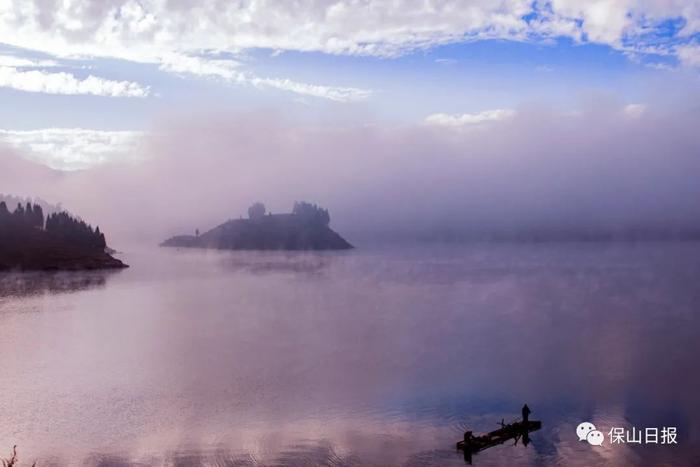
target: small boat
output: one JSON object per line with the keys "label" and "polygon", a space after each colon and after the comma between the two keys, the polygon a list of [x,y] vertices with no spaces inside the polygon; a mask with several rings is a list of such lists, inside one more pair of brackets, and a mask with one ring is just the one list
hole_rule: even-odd
{"label": "small boat", "polygon": [[474,436],[471,431],[465,432],[464,439],[457,443],[457,449],[474,453],[503,443],[511,439],[517,440],[521,437],[527,437],[528,433],[540,429],[542,425],[541,421],[536,421],[517,421],[507,424],[501,423],[501,428],[479,436]]}
{"label": "small boat", "polygon": [[522,409],[522,420],[513,422],[506,424],[502,419],[500,423],[501,428],[479,436],[474,436],[472,431],[466,431],[462,440],[457,443],[457,449],[463,451],[464,455],[464,459],[467,464],[471,464],[472,460],[472,455],[491,447],[502,444],[511,439],[515,440],[514,444],[517,444],[520,439],[522,439],[522,445],[526,446],[530,443],[529,433],[538,430],[542,427],[542,421],[529,420],[530,410],[526,403]]}

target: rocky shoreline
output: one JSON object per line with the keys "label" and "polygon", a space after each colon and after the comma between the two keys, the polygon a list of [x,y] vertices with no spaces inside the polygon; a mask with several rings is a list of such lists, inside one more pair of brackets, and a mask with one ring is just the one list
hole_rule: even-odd
{"label": "rocky shoreline", "polygon": [[124,262],[104,252],[84,250],[79,248],[61,247],[53,248],[17,248],[10,251],[0,249],[0,271],[18,270],[23,271],[68,271],[110,269],[120,269],[129,267]]}

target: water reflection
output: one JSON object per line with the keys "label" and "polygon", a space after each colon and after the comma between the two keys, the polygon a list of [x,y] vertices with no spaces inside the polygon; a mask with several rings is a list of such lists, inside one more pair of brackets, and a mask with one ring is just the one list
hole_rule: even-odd
{"label": "water reflection", "polygon": [[236,272],[245,272],[255,274],[286,273],[295,274],[319,274],[331,265],[332,261],[344,253],[335,252],[236,252],[232,254],[223,253],[220,265],[225,270]]}
{"label": "water reflection", "polygon": [[[131,268],[108,278],[104,284],[67,293],[5,296],[0,303],[0,413],[6,422],[0,426],[0,442],[19,445],[23,454],[60,465],[464,465],[463,455],[454,448],[467,428],[479,434],[497,429],[497,421],[518,417],[524,400],[534,410],[533,417],[544,422],[542,430],[531,433],[529,446],[504,444],[474,455],[474,465],[686,465],[697,459],[700,411],[697,394],[700,310],[700,245],[662,245],[643,246],[559,245],[478,245],[432,249],[358,250],[345,255],[300,255],[175,252],[158,250],[128,257]],[[677,426],[679,446],[604,446],[598,450],[578,441],[574,430],[581,421],[591,421],[605,432],[613,426]],[[12,313],[29,308],[39,313]]]}
{"label": "water reflection", "polygon": [[0,273],[0,300],[12,297],[18,297],[49,294],[67,293],[96,288],[104,287],[109,277],[119,273],[119,270],[100,270],[96,271],[64,272],[8,272]]}
{"label": "water reflection", "polygon": [[[642,447],[628,445],[593,447],[572,437],[575,424],[561,423],[545,435],[533,434],[527,446],[522,443],[505,444],[470,456],[449,447],[442,447],[452,438],[440,425],[427,428],[425,424],[385,423],[381,426],[372,420],[366,420],[369,424],[342,423],[342,428],[335,423],[313,426],[303,422],[300,426],[268,427],[266,431],[231,429],[228,433],[221,432],[209,441],[187,442],[175,449],[160,451],[147,442],[140,442],[116,452],[91,452],[86,455],[80,450],[59,457],[48,455],[41,457],[42,465],[59,466],[81,465],[94,466],[155,466],[159,465],[186,466],[330,466],[462,466],[466,465],[487,466],[515,465],[520,466],[565,465],[581,466],[596,465],[626,466],[649,465],[688,465],[684,460],[693,459],[697,452],[692,444],[669,450],[659,446]],[[36,457],[24,454],[23,459],[33,461]]]}

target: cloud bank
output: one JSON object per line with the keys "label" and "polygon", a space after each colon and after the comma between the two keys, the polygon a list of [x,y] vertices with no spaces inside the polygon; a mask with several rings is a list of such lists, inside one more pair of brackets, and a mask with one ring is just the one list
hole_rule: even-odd
{"label": "cloud bank", "polygon": [[134,82],[126,81],[115,81],[90,75],[86,78],[81,79],[70,73],[62,72],[49,72],[42,70],[25,70],[21,68],[10,66],[4,66],[0,65],[0,87],[6,87],[22,91],[52,94],[75,95],[91,95],[113,97],[145,97],[149,95],[150,89]]}
{"label": "cloud bank", "polygon": [[195,51],[226,51],[235,53],[248,49],[262,48],[335,54],[389,57],[443,44],[486,39],[539,40],[556,37],[566,37],[578,42],[598,43],[633,53],[649,53],[676,54],[680,47],[697,44],[700,31],[700,3],[677,0],[601,0],[594,2],[567,0],[536,1],[524,0],[478,0],[467,2],[452,0],[433,2],[409,0],[336,2],[265,0],[260,1],[186,0],[111,0],[87,3],[75,1],[49,2],[38,0],[8,0],[0,4],[0,42],[60,56],[107,56],[139,61],[157,62],[168,53]]}
{"label": "cloud bank", "polygon": [[512,118],[482,123],[479,131],[454,131],[452,127],[421,125],[400,127],[358,126],[344,129],[293,124],[275,115],[198,115],[170,120],[153,129],[138,151],[150,157],[137,165],[113,163],[82,171],[56,173],[42,167],[18,167],[14,156],[0,157],[0,169],[12,162],[12,170],[0,170],[3,191],[58,202],[104,228],[118,240],[138,238],[156,242],[172,234],[205,229],[242,214],[252,201],[264,201],[273,212],[288,211],[295,200],[310,200],[330,208],[333,225],[353,240],[365,236],[446,236],[472,232],[575,229],[580,231],[634,227],[677,229],[700,226],[700,139],[697,134],[700,118],[697,114],[664,114],[652,110],[630,112],[620,103],[601,101],[576,114],[541,107],[519,108]]}
{"label": "cloud bank", "polygon": [[144,133],[133,131],[106,131],[79,129],[47,128],[49,129],[20,131],[0,130],[0,142],[24,154],[27,158],[41,163],[54,169],[69,170],[83,169],[107,162],[122,161],[131,159],[138,149],[138,144]]}
{"label": "cloud bank", "polygon": [[[266,77],[241,69],[241,62],[221,57],[244,57],[248,51],[263,49],[353,56],[394,57],[442,45],[493,39],[545,43],[554,39],[565,38],[577,43],[603,44],[635,58],[648,55],[671,57],[678,63],[691,67],[700,67],[700,3],[677,0],[600,0],[593,2],[566,0],[537,1],[523,0],[446,0],[438,2],[407,0],[391,1],[369,0],[332,2],[271,0],[230,2],[221,0],[108,0],[99,2],[24,0],[0,1],[0,43],[30,51],[38,51],[56,58],[114,58],[157,65],[164,71],[192,76],[212,77],[232,83],[282,91],[340,102],[362,101],[372,95],[372,90],[353,87],[301,82],[285,77]],[[23,91],[59,94],[86,94],[117,97],[144,97],[150,94],[149,86],[129,81],[116,81],[93,76],[81,79],[69,73],[58,73],[45,69],[25,70],[21,57],[16,65],[0,65],[0,85]],[[665,60],[654,66],[670,66]]]}

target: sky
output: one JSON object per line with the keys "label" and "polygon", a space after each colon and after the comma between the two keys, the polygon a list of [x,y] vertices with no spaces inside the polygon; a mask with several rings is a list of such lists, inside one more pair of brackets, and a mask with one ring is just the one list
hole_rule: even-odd
{"label": "sky", "polygon": [[[0,0],[0,187],[0,191],[47,198],[100,218],[119,186],[137,198],[161,196],[150,208],[165,214],[162,231],[190,227],[181,217],[211,223],[220,211],[231,217],[258,197],[281,211],[301,195],[336,209],[347,226],[356,225],[359,211],[376,223],[391,217],[393,225],[412,225],[435,205],[445,206],[431,223],[441,224],[448,212],[476,214],[480,222],[500,223],[507,217],[540,222],[565,215],[595,222],[624,219],[637,222],[672,217],[677,222],[694,220],[697,209],[687,202],[697,170],[700,145],[694,128],[700,117],[700,2],[689,0],[607,0],[591,1],[449,0],[339,1],[107,0],[96,2],[64,0]],[[555,181],[554,167],[566,173],[564,182]],[[500,218],[498,205],[517,206]],[[411,193],[418,186],[426,193],[424,201]],[[176,200],[187,213],[168,211]],[[197,203],[207,203],[211,211],[197,213]],[[615,203],[601,196],[621,192]]]}

